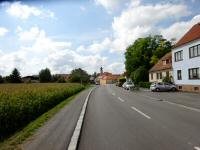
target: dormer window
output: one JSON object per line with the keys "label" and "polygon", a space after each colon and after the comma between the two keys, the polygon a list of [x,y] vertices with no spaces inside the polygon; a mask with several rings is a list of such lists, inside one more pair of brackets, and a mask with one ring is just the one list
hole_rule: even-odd
{"label": "dormer window", "polygon": [[163,65],[169,64],[170,62],[170,60],[168,59],[164,60],[162,60]]}
{"label": "dormer window", "polygon": [[163,65],[166,65],[166,60],[161,61],[163,62]]}

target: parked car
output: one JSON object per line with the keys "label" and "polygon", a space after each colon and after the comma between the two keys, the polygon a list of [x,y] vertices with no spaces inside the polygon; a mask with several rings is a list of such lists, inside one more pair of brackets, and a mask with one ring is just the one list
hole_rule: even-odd
{"label": "parked car", "polygon": [[123,87],[121,86],[125,83],[123,82],[121,82],[117,81],[115,85],[119,87]]}
{"label": "parked car", "polygon": [[150,90],[153,91],[158,91],[156,92],[163,91],[176,91],[177,89],[176,85],[169,83],[157,82],[159,83],[152,83],[150,87]]}
{"label": "parked car", "polygon": [[133,82],[129,81],[126,81],[122,86],[124,89],[129,90],[133,90],[135,86]]}

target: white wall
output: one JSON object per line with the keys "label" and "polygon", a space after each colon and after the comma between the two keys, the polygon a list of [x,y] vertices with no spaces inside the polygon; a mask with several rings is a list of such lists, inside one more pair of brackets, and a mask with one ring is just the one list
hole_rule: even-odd
{"label": "white wall", "polygon": [[[192,42],[191,42],[180,47],[178,47],[172,50],[172,58],[173,74],[175,75],[173,75],[175,83],[176,84],[194,85],[200,85],[200,79],[190,80],[189,81],[188,69],[191,68],[200,68],[200,56],[198,57],[193,58],[189,58],[189,48],[196,45],[200,44],[200,39],[197,40]],[[176,52],[181,50],[183,50],[183,60],[181,61],[175,62],[174,55],[175,51]],[[177,80],[177,70],[182,70],[182,80]]]}
{"label": "white wall", "polygon": [[[149,75],[149,82],[162,82],[163,78],[166,77],[166,71],[169,71],[169,76],[173,76],[173,74],[172,70],[162,70],[164,71],[150,72]],[[162,73],[162,79],[157,79],[157,73],[161,73],[160,72]],[[153,73],[153,79],[151,79],[151,73]]]}

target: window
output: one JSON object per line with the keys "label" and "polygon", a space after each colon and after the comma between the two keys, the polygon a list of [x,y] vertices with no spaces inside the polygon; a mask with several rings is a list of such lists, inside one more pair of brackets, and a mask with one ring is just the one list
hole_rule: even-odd
{"label": "window", "polygon": [[166,65],[166,60],[161,61],[163,62],[163,65]]}
{"label": "window", "polygon": [[175,52],[175,57],[174,55],[175,59],[175,62],[183,60],[183,50],[177,52]]}
{"label": "window", "polygon": [[151,73],[151,80],[153,80],[153,73]]}
{"label": "window", "polygon": [[168,58],[166,61],[166,64],[169,64],[170,62],[170,60]]}
{"label": "window", "polygon": [[189,48],[189,54],[190,58],[192,58],[200,56],[200,44]]}
{"label": "window", "polygon": [[199,74],[199,68],[192,68],[190,69],[189,70],[189,79],[200,79],[200,74],[199,76],[200,72]]}
{"label": "window", "polygon": [[159,73],[157,73],[156,76],[157,79],[159,79]]}
{"label": "window", "polygon": [[160,74],[160,79],[162,79],[162,71]]}
{"label": "window", "polygon": [[177,78],[178,80],[182,80],[182,75],[181,70],[177,70]]}

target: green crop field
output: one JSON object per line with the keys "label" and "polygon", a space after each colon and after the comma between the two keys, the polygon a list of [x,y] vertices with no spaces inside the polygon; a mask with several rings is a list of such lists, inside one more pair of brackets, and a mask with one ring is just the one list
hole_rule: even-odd
{"label": "green crop field", "polygon": [[80,85],[81,84],[53,83],[41,84],[37,83],[39,84],[0,84],[0,140],[13,133],[26,125],[30,122],[62,101],[84,89],[84,86]]}

